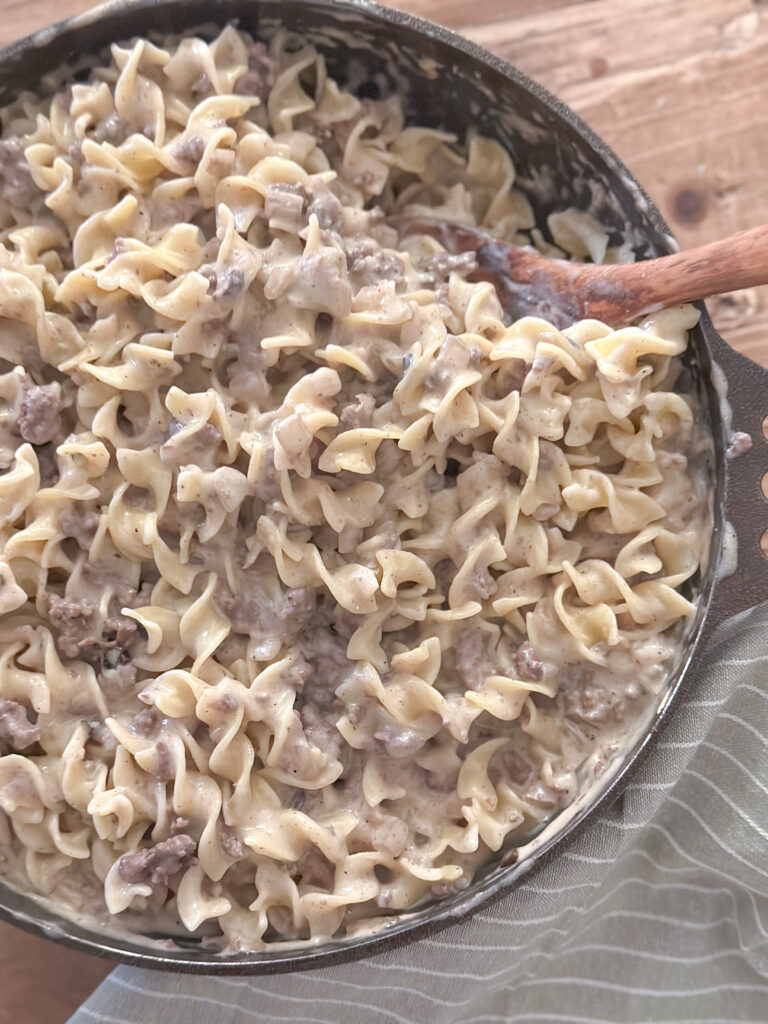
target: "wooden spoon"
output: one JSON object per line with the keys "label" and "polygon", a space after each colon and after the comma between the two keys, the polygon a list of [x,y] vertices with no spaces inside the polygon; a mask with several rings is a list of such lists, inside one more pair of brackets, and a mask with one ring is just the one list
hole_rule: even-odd
{"label": "wooden spoon", "polygon": [[678,253],[632,263],[601,265],[577,263],[545,257],[533,251],[495,238],[478,229],[425,217],[409,219],[402,217],[391,221],[403,236],[416,233],[433,235],[451,252],[475,252],[477,267],[469,276],[469,280],[488,280],[495,286],[504,310],[513,320],[525,315],[540,315],[559,328],[585,318],[597,319],[614,328],[644,314],[721,293],[768,283],[768,224],[741,232],[727,238]]}

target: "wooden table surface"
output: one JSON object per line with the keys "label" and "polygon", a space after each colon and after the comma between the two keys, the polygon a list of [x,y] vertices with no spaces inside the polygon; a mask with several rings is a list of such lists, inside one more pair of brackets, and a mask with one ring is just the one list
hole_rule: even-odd
{"label": "wooden table surface", "polygon": [[[649,191],[683,245],[692,245],[768,220],[768,0],[400,0],[399,6],[454,28],[510,60],[566,100],[612,145]],[[0,1024],[60,1024],[108,970],[105,965],[0,926]],[[710,305],[717,326],[734,346],[768,367],[768,287],[714,300]],[[0,46],[48,23],[93,6],[88,0],[0,0]]]}

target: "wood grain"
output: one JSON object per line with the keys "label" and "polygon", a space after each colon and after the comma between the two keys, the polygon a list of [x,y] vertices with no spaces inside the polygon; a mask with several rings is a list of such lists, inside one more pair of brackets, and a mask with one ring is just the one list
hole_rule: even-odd
{"label": "wood grain", "polygon": [[[610,143],[647,188],[681,242],[687,247],[768,221],[768,192],[765,169],[768,152],[768,6],[756,5],[750,0],[621,0],[596,0],[567,6],[548,19],[542,11],[491,26],[471,27],[471,35],[515,62],[564,98]],[[768,289],[764,288],[709,304],[726,339],[753,358],[768,366]]]}
{"label": "wood grain", "polygon": [[[400,7],[448,25],[504,56],[568,101],[617,151],[649,191],[684,246],[702,243],[768,220],[768,189],[765,168],[768,151],[768,0],[428,0],[401,0]],[[768,287],[711,300],[710,310],[728,342],[768,367]],[[0,0],[0,45],[52,21],[91,7],[87,0]]]}
{"label": "wood grain", "polygon": [[[399,6],[457,29],[513,62],[569,102],[614,147],[655,199],[683,245],[697,244],[768,221],[768,2],[764,0],[400,0]],[[0,1024],[55,1024],[66,1019],[86,990],[106,971],[105,965],[63,951],[0,926]],[[760,288],[715,300],[709,305],[724,336],[740,350],[768,366],[768,288]],[[86,0],[0,0],[0,46],[50,23],[93,6]]]}
{"label": "wood grain", "polygon": [[[448,24],[511,61],[567,101],[613,146],[655,200],[683,246],[699,244],[768,221],[768,3],[745,0],[586,0],[568,3],[539,0],[491,0],[474,4],[466,0],[410,0],[404,7]],[[768,287],[710,300],[709,308],[726,341],[768,367]]]}

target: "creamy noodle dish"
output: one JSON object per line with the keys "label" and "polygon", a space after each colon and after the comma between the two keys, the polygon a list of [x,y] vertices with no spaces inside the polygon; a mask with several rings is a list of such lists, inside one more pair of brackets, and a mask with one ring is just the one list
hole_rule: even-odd
{"label": "creamy noodle dish", "polygon": [[693,607],[684,583],[697,573],[710,541],[706,483],[690,466],[699,451],[691,398],[674,390],[695,311],[684,306],[615,331],[592,319],[560,330],[533,315],[508,324],[492,284],[476,279],[474,253],[453,254],[417,230],[424,215],[482,227],[497,236],[596,263],[627,258],[589,214],[569,209],[550,215],[546,242],[499,143],[406,125],[399,97],[359,99],[330,79],[315,48],[281,34],[266,46],[229,26],[210,43],[198,38],[112,46],[111,58],[50,81],[2,111],[0,241],[0,874],[13,885],[55,899],[57,907],[145,933],[195,936],[221,950],[254,950],[362,931],[468,885],[479,867],[523,844],[614,763],[657,708]]}

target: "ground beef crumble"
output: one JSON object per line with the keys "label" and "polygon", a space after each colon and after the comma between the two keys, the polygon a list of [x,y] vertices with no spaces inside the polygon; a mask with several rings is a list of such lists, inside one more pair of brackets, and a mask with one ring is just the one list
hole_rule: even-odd
{"label": "ground beef crumble", "polygon": [[173,836],[135,854],[122,856],[118,863],[118,872],[121,879],[130,884],[141,884],[148,883],[154,886],[167,885],[181,870],[189,865],[194,858],[197,844],[193,838],[185,833]]}

